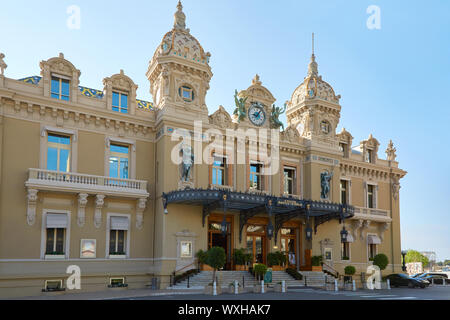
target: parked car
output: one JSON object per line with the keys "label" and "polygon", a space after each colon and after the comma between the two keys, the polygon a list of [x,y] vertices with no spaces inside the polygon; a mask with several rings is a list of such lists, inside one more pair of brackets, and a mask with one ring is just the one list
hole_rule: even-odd
{"label": "parked car", "polygon": [[431,283],[439,284],[443,284],[443,281],[447,281],[448,277],[447,274],[443,273],[429,272],[430,273],[425,273],[414,275],[413,278],[418,279],[422,279],[426,280]]}
{"label": "parked car", "polygon": [[391,274],[385,278],[390,280],[390,285],[394,287],[406,286],[410,288],[413,288],[418,287],[423,288],[428,287],[430,283],[427,280],[419,278],[414,278],[410,277],[407,275],[399,273],[400,274]]}

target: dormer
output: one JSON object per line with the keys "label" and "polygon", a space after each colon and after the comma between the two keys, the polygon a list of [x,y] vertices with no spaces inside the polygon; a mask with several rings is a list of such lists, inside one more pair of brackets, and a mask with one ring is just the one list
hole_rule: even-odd
{"label": "dormer", "polygon": [[120,70],[120,73],[112,76],[108,78],[103,79],[105,98],[106,96],[107,109],[116,112],[123,114],[127,114],[134,115],[136,110],[136,93],[138,86],[129,77],[125,75],[123,70]]}
{"label": "dormer", "polygon": [[344,158],[349,158],[350,156],[353,137],[345,128],[343,128],[340,133],[336,135],[339,140],[339,148],[342,153]]}
{"label": "dormer", "polygon": [[79,79],[81,72],[69,61],[64,58],[64,54],[60,53],[58,57],[50,58],[49,60],[40,62],[42,80],[40,85],[43,85],[44,96],[64,101],[77,102]]}
{"label": "dormer", "polygon": [[377,139],[376,139],[370,134],[368,139],[360,142],[360,150],[362,153],[362,161],[369,163],[376,164],[377,159],[378,157],[377,155],[380,143],[379,143]]}

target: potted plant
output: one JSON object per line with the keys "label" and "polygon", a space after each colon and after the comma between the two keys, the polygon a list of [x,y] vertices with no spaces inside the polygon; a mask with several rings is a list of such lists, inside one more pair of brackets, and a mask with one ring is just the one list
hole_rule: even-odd
{"label": "potted plant", "polygon": [[213,271],[213,269],[209,266],[207,265],[206,260],[207,256],[207,252],[202,250],[200,250],[196,253],[196,257],[198,261],[199,267],[202,271]]}
{"label": "potted plant", "polygon": [[267,256],[267,258],[268,266],[272,268],[273,271],[284,271],[285,269],[286,257],[282,252],[278,251],[278,252],[269,253]]}
{"label": "potted plant", "polygon": [[235,267],[235,270],[240,271],[244,271],[248,270],[246,264],[246,259],[244,249],[235,249],[233,253],[233,259]]}
{"label": "potted plant", "polygon": [[252,270],[257,280],[257,282],[254,286],[254,293],[261,293],[261,289],[262,289],[261,285],[261,281],[264,280],[264,277],[268,269],[266,265],[262,264],[255,264],[253,270]]}
{"label": "potted plant", "polygon": [[381,253],[376,255],[373,260],[373,265],[379,266],[380,270],[384,270],[387,266],[389,262],[388,257],[384,254]]}
{"label": "potted plant", "polygon": [[354,266],[348,265],[350,266],[346,266],[344,270],[345,275],[344,278],[344,282],[350,282],[352,281],[352,277],[356,272],[356,268]]}
{"label": "potted plant", "polygon": [[[206,260],[206,264],[213,268],[212,282],[211,285],[206,288],[207,294],[213,294],[213,284],[215,280],[216,271],[220,269],[225,265],[226,261],[226,257],[225,250],[221,247],[213,247],[207,251]],[[220,284],[216,283],[216,287],[219,288]],[[219,291],[216,292],[219,294]]]}
{"label": "potted plant", "polygon": [[[234,281],[230,283],[228,287],[230,295],[231,294],[235,294],[235,283]],[[243,290],[239,282],[235,282],[237,283],[238,293],[239,294],[240,294],[244,291]]]}
{"label": "potted plant", "polygon": [[319,271],[319,272],[323,270],[322,268],[322,264],[323,258],[322,256],[313,256],[311,259],[312,267],[312,271]]}

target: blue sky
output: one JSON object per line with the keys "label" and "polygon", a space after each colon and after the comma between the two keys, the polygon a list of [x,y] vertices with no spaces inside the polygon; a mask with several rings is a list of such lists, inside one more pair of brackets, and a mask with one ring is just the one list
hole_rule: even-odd
{"label": "blue sky", "polygon": [[[214,75],[206,101],[211,114],[222,104],[231,113],[234,89],[246,89],[256,73],[277,99],[277,104],[282,105],[304,78],[311,53],[311,32],[316,34],[316,55],[320,73],[342,97],[341,102],[342,108],[340,128],[345,127],[353,136],[355,145],[372,133],[381,143],[379,156],[385,158],[384,151],[390,138],[394,142],[401,168],[409,172],[402,182],[401,203],[402,248],[436,251],[439,259],[450,258],[449,206],[447,202],[449,195],[450,168],[449,133],[450,109],[448,94],[450,83],[450,2],[445,0],[419,1],[356,0],[288,1],[229,0],[225,1],[185,0],[183,4],[188,26],[206,50],[212,53],[211,64]],[[81,85],[103,90],[102,79],[116,73],[121,69],[139,85],[138,98],[151,100],[148,81],[145,76],[149,60],[165,33],[171,29],[177,1],[86,1],[82,0],[33,2],[18,0],[3,2],[0,12],[0,52],[6,53],[7,77],[16,78],[39,74],[39,62],[62,53],[81,71]],[[365,24],[369,16],[365,11],[369,5],[377,5],[381,10],[381,30],[369,30]],[[69,16],[66,12],[69,5],[78,5],[81,9],[81,29],[69,30],[65,24]]]}

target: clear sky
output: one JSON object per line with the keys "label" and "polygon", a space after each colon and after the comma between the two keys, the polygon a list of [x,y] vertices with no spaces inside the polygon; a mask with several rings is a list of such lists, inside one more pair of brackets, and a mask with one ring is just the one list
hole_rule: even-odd
{"label": "clear sky", "polygon": [[[188,27],[204,48],[212,53],[211,64],[214,75],[207,98],[208,110],[213,113],[221,104],[232,113],[234,89],[246,89],[257,72],[264,84],[272,92],[280,106],[286,101],[305,76],[311,53],[311,32],[316,34],[315,50],[320,74],[341,96],[342,113],[338,132],[343,126],[354,136],[354,146],[371,134],[381,142],[379,157],[385,158],[384,151],[390,138],[394,142],[401,168],[409,172],[401,182],[401,220],[403,249],[412,249],[436,251],[439,259],[450,258],[449,189],[450,173],[450,124],[450,2],[446,0],[415,1],[365,0],[278,1],[238,0],[217,1],[207,0],[184,0],[183,4]],[[81,85],[97,89],[103,89],[102,79],[116,73],[121,69],[139,85],[138,98],[150,100],[149,84],[145,74],[150,59],[165,33],[172,28],[177,0],[87,1],[83,0],[39,1],[2,1],[0,9],[0,52],[6,53],[6,77],[17,78],[40,74],[39,62],[62,53],[81,71]],[[380,7],[381,29],[369,30],[366,23],[370,15],[366,11],[371,4]],[[71,30],[67,26],[69,5],[77,5],[81,10],[80,29]]]}

